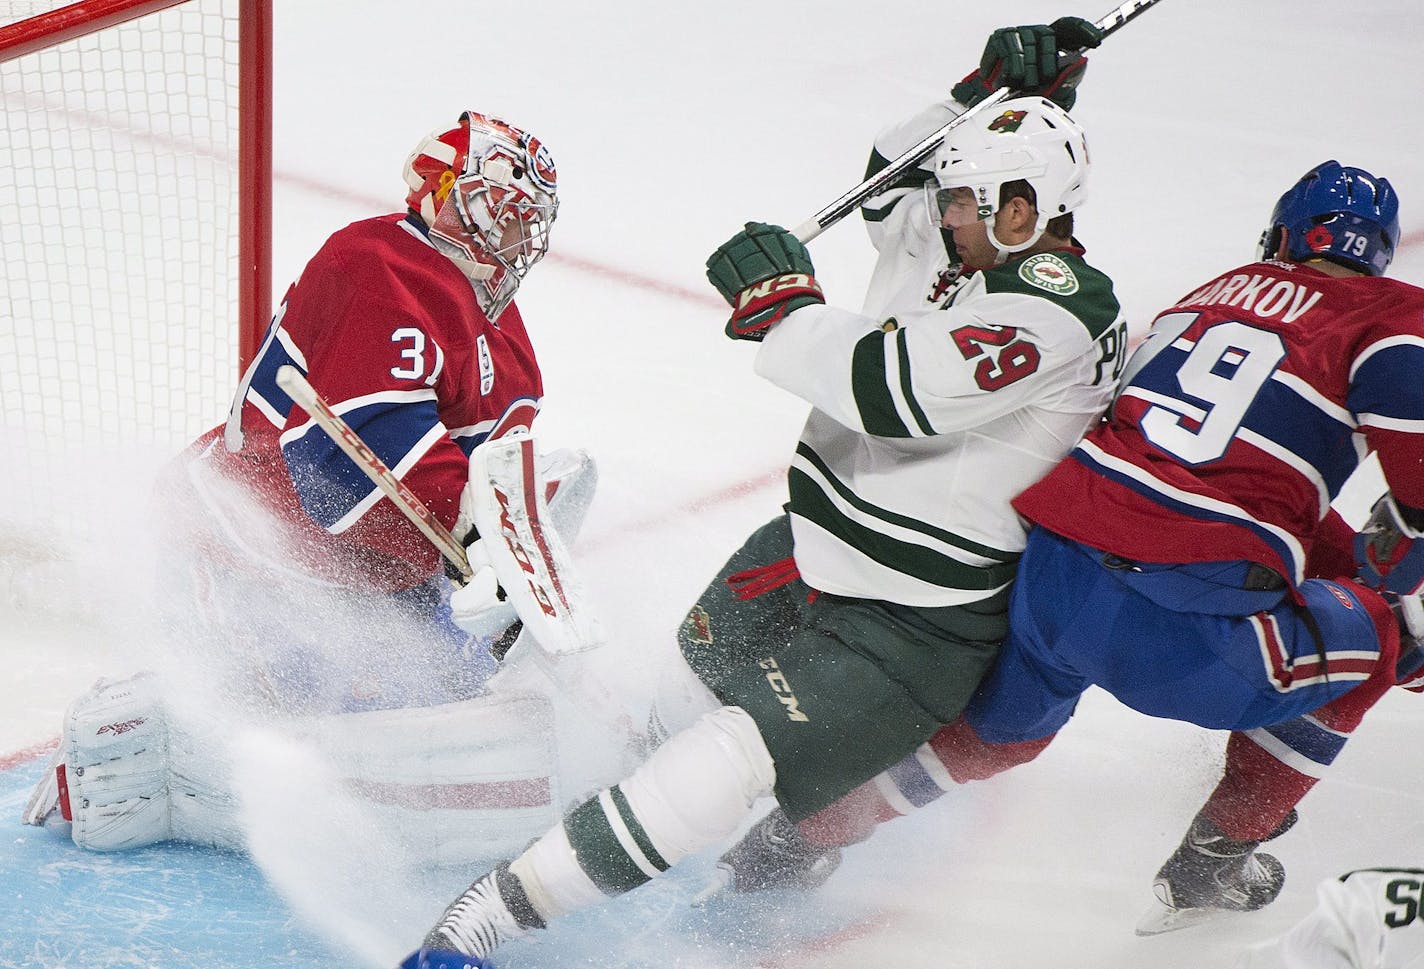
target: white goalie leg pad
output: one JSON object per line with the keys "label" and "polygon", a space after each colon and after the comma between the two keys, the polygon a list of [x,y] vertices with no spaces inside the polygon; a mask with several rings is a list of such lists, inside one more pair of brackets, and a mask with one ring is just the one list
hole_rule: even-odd
{"label": "white goalie leg pad", "polygon": [[233,797],[216,780],[223,773],[219,759],[210,756],[208,745],[186,730],[176,729],[152,676],[142,674],[123,681],[102,681],[71,704],[66,714],[60,748],[73,841],[82,847],[99,851],[128,849],[173,839],[226,847],[238,846],[241,840],[235,826]]}
{"label": "white goalie leg pad", "polygon": [[547,697],[533,693],[502,693],[497,691],[464,701],[435,706],[343,714],[315,719],[302,727],[302,732],[336,768],[346,789],[363,801],[412,862],[423,865],[464,865],[511,856],[560,818],[562,806],[556,767],[556,749],[552,707]]}
{"label": "white goalie leg pad", "polygon": [[[739,707],[722,707],[703,716],[691,727],[671,737],[628,778],[618,785],[632,812],[663,859],[671,866],[690,854],[721,844],[743,823],[756,800],[770,794],[775,778],[774,764],[751,717]],[[603,893],[582,869],[562,824],[546,834],[509,867],[519,877],[534,908],[547,919],[561,916],[604,899]],[[636,861],[637,848],[630,841],[625,847]],[[610,800],[606,792],[599,797],[605,804]]]}
{"label": "white goalie leg pad", "polygon": [[596,463],[586,450],[561,449],[535,455],[536,479],[543,484],[551,522],[566,545],[572,546],[580,532],[597,487],[598,475]]}

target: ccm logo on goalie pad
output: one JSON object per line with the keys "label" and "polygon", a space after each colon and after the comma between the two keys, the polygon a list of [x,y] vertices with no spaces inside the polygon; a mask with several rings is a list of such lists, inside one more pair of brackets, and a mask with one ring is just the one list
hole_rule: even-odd
{"label": "ccm logo on goalie pad", "polygon": [[538,573],[533,564],[529,552],[518,539],[518,534],[509,514],[510,497],[501,490],[494,487],[493,494],[500,507],[500,517],[499,522],[501,535],[514,558],[524,572],[530,591],[541,610],[550,617],[557,617],[559,613],[555,607],[549,592],[536,582]]}
{"label": "ccm logo on goalie pad", "polygon": [[738,293],[737,310],[743,310],[755,301],[763,299],[784,290],[797,289],[819,289],[818,285],[810,275],[798,273],[790,273],[763,281],[748,287]]}
{"label": "ccm logo on goalie pad", "polygon": [[809,722],[809,717],[799,709],[799,701],[792,690],[784,673],[774,659],[769,658],[759,661],[758,665],[767,671],[766,680],[784,708],[788,719],[797,722]]}

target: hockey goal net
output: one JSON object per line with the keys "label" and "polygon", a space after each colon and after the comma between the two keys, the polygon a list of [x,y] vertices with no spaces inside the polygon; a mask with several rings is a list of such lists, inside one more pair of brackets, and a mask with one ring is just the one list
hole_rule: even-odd
{"label": "hockey goal net", "polygon": [[44,537],[66,524],[84,528],[94,486],[115,472],[115,456],[156,465],[224,416],[242,363],[251,355],[270,315],[270,0],[93,0],[70,4],[0,0],[0,385],[0,445],[10,467],[0,483],[0,555],[15,555],[16,534]]}

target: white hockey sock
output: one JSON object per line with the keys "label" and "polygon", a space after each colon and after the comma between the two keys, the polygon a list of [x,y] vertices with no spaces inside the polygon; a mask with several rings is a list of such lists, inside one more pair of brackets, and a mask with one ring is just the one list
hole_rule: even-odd
{"label": "white hockey sock", "polygon": [[518,877],[533,908],[546,921],[597,903],[606,897],[581,868],[563,825],[558,825],[541,837],[509,865],[510,872]]}
{"label": "white hockey sock", "polygon": [[534,909],[547,921],[642,884],[688,855],[719,844],[734,832],[757,799],[770,793],[775,777],[773,762],[751,717],[738,707],[722,707],[700,718],[692,727],[673,736],[626,780],[573,810],[561,826],[543,836],[510,865],[510,871],[519,877]]}

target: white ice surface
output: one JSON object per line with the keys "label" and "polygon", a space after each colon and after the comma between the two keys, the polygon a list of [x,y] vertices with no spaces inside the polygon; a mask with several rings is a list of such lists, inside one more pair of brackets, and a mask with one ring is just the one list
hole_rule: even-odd
{"label": "white ice surface", "polygon": [[[277,5],[275,296],[332,228],[401,205],[400,163],[419,136],[468,107],[501,114],[539,134],[559,163],[562,205],[551,257],[533,272],[518,300],[543,359],[549,393],[540,423],[546,441],[590,448],[601,463],[602,488],[576,553],[633,680],[671,646],[671,631],[707,578],[750,529],[775,513],[804,405],[751,375],[752,348],[722,338],[723,312],[700,270],[706,254],[747,219],[798,224],[857,181],[876,129],[939,96],[976,62],[986,32],[1002,23],[1048,21],[1068,10],[1043,0],[1007,4],[841,0],[675,4],[625,0],[528,6],[412,0],[306,0]],[[1369,717],[1280,847],[1290,880],[1275,906],[1229,926],[1141,940],[1131,934],[1152,877],[1219,773],[1223,735],[1136,715],[1095,691],[1057,742],[1034,764],[970,789],[865,847],[825,890],[833,902],[863,905],[863,918],[812,952],[783,954],[774,965],[1096,969],[1195,969],[1231,965],[1238,947],[1281,930],[1310,907],[1314,881],[1358,866],[1423,864],[1424,697],[1392,695]],[[1077,223],[1092,260],[1110,273],[1136,326],[1208,276],[1248,257],[1275,196],[1311,165],[1331,157],[1388,175],[1403,198],[1405,242],[1392,274],[1424,284],[1424,106],[1418,97],[1424,14],[1418,0],[1375,0],[1351,5],[1314,0],[1168,0],[1126,28],[1094,56],[1076,115],[1088,131],[1094,160],[1092,199]],[[124,673],[145,664],[144,646],[119,635],[127,605],[75,625],[43,611],[5,617],[0,633],[0,758],[52,737],[65,703],[100,673]],[[810,247],[830,301],[857,305],[872,257],[858,224],[848,220]],[[103,534],[82,555],[72,595],[112,603],[141,550],[112,548]],[[143,467],[116,470],[109,458],[89,469],[121,525],[142,494]],[[694,943],[669,940],[669,964],[698,964]]]}

